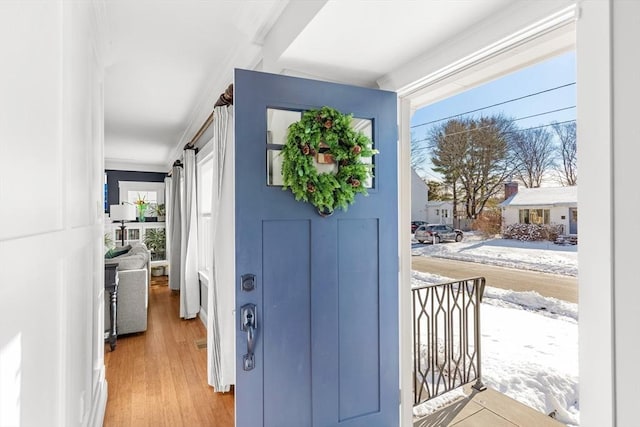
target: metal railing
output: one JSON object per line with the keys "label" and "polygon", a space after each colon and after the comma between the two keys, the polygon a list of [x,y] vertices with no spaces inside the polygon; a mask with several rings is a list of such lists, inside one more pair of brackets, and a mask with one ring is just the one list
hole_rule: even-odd
{"label": "metal railing", "polygon": [[414,406],[465,384],[476,381],[472,388],[484,391],[481,375],[480,305],[485,285],[485,278],[480,277],[446,283],[421,286],[412,289],[414,349],[414,373],[413,378]]}

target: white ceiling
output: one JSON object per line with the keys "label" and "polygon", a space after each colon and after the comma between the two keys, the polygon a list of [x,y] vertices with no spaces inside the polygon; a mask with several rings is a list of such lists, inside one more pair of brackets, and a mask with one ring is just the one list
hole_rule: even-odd
{"label": "white ceiling", "polygon": [[232,82],[224,65],[233,60],[238,50],[250,47],[254,40],[270,27],[281,11],[283,4],[275,0],[245,1],[213,1],[191,0],[168,1],[146,0],[112,0],[106,2],[107,24],[109,39],[109,61],[105,75],[105,159],[112,163],[143,163],[164,168],[179,141],[180,142],[205,91],[215,82],[222,81],[222,89]]}
{"label": "white ceiling", "polygon": [[329,1],[282,55],[281,61],[284,66],[312,74],[319,74],[336,80],[359,81],[363,84],[370,84],[423,52],[428,52],[471,25],[483,20],[508,4],[512,0],[448,1],[343,1]]}
{"label": "white ceiling", "polygon": [[[166,171],[212,110],[213,104],[231,81],[234,68],[260,69],[266,71],[396,90],[461,56],[472,53],[489,43],[520,29],[524,24],[571,4],[571,0],[540,0],[533,5],[525,0],[290,0],[105,0],[108,41],[108,61],[105,73],[105,168],[117,169]],[[487,80],[488,76],[473,81]]]}

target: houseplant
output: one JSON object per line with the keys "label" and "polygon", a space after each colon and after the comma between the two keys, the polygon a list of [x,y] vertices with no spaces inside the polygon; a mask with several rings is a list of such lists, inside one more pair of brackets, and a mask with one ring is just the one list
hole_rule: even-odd
{"label": "houseplant", "polygon": [[136,205],[138,220],[140,222],[145,222],[146,212],[146,211],[149,206],[149,202],[147,201],[145,196],[140,196],[139,192],[138,195],[138,199],[133,203]]}
{"label": "houseplant", "polygon": [[155,209],[156,210],[157,220],[160,221],[165,221],[166,209],[165,204],[161,203],[162,204],[158,204]]}
{"label": "houseplant", "polygon": [[152,256],[151,259],[155,261],[156,260],[165,260],[166,242],[166,234],[164,228],[151,228],[146,230],[144,239],[144,243],[151,252]]}
{"label": "houseplant", "polygon": [[115,248],[115,243],[111,234],[112,233],[105,233],[104,236],[104,251],[106,255],[108,253]]}

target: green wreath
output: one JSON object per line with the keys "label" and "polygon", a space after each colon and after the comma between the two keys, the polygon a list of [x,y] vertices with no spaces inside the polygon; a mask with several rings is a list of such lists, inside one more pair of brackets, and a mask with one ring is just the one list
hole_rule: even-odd
{"label": "green wreath", "polygon": [[[371,140],[363,134],[354,130],[351,126],[352,115],[345,115],[334,109],[326,106],[320,109],[310,110],[302,114],[301,120],[289,126],[286,143],[282,151],[282,172],[284,189],[290,189],[297,200],[301,200],[313,204],[321,215],[330,215],[338,206],[346,211],[349,204],[352,204],[357,193],[368,194],[364,184],[372,175],[373,165],[362,163],[361,157],[371,157],[378,152],[373,149]],[[318,173],[313,160],[318,156],[322,156],[326,160],[332,160],[339,166],[336,173]]]}

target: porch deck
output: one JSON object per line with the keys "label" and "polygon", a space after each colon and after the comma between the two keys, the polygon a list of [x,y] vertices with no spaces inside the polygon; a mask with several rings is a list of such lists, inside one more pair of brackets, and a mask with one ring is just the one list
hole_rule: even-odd
{"label": "porch deck", "polygon": [[507,396],[490,388],[479,392],[471,388],[471,384],[464,387],[464,393],[467,397],[461,398],[436,412],[414,422],[414,427],[444,427],[448,426],[463,427],[511,427],[515,426],[528,427],[534,426],[539,427],[560,427],[565,425]]}

